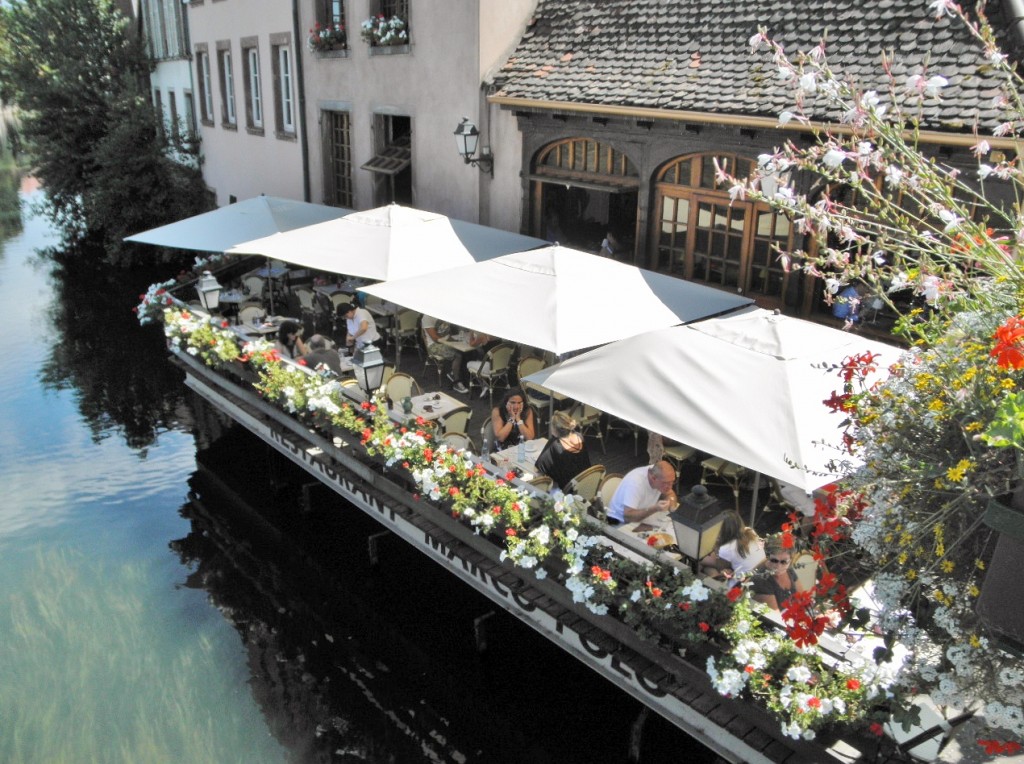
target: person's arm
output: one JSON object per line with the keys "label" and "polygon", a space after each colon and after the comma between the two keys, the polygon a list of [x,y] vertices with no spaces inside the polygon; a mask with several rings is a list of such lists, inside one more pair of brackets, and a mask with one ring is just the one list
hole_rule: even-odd
{"label": "person's arm", "polygon": [[670,506],[670,501],[665,498],[660,498],[654,506],[642,508],[624,507],[623,515],[625,523],[638,522],[659,511],[667,511]]}
{"label": "person's arm", "polygon": [[468,343],[475,348],[484,345],[490,340],[490,336],[484,333],[470,332]]}
{"label": "person's arm", "polygon": [[494,431],[496,441],[503,442],[508,439],[511,434],[514,427],[514,421],[510,418],[508,422],[504,422],[500,414],[499,408],[495,407],[492,411],[492,427]]}
{"label": "person's arm", "polygon": [[295,342],[296,356],[304,356],[310,353],[310,351],[308,347],[301,337],[302,336],[297,336]]}
{"label": "person's arm", "polygon": [[536,437],[536,433],[535,422],[532,408],[528,407],[527,406],[525,415],[520,422],[519,430],[524,439],[531,440]]}

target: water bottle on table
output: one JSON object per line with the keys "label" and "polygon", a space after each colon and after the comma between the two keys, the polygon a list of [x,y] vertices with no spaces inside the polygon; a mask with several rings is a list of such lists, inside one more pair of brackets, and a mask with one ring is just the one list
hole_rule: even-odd
{"label": "water bottle on table", "polygon": [[524,437],[520,434],[517,446],[516,455],[517,464],[521,465],[525,462],[526,454],[526,443]]}
{"label": "water bottle on table", "polygon": [[490,453],[490,444],[488,434],[488,429],[485,423],[481,428],[481,457],[485,460],[487,459]]}

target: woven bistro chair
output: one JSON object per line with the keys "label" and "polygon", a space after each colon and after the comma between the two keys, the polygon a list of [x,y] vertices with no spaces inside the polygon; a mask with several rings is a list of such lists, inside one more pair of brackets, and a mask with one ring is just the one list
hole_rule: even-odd
{"label": "woven bistro chair", "polygon": [[598,493],[598,489],[606,473],[606,468],[602,465],[594,465],[584,470],[578,474],[572,479],[567,487],[566,493],[578,495],[588,502],[593,502]]}
{"label": "woven bistro chair", "polygon": [[471,393],[474,385],[481,389],[481,398],[485,391],[489,397],[489,401],[492,407],[494,389],[500,385],[507,389],[509,385],[509,374],[511,370],[511,363],[515,348],[511,343],[500,343],[489,350],[482,361],[469,361],[466,365],[469,377],[469,387]]}
{"label": "woven bistro chair", "polygon": [[394,405],[400,406],[403,398],[421,394],[422,392],[418,383],[412,376],[403,372],[395,372],[386,383],[385,391],[386,397]]}
{"label": "woven bistro chair", "polygon": [[443,433],[467,433],[469,422],[472,416],[472,409],[468,406],[453,409],[453,410],[440,419],[439,423]]}

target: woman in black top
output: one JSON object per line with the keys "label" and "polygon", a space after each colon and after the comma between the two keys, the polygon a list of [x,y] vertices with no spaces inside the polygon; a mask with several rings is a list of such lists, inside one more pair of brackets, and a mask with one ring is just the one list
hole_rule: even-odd
{"label": "woman in black top", "polygon": [[553,414],[550,429],[551,436],[536,461],[537,473],[549,476],[560,489],[564,491],[571,480],[581,472],[592,465],[583,437],[576,431],[577,423],[567,412],[559,411]]}
{"label": "woman in black top", "polygon": [[514,387],[507,392],[501,404],[492,410],[492,424],[495,441],[495,449],[500,450],[517,444],[521,437],[526,441],[536,438],[536,429],[534,415],[532,409],[525,406],[525,396],[522,391]]}

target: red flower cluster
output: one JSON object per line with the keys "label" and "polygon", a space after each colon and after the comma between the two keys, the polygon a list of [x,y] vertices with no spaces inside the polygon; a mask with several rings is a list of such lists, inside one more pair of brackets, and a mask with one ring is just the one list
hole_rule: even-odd
{"label": "red flower cluster", "polygon": [[992,739],[984,740],[979,738],[976,742],[985,749],[985,753],[989,755],[1010,755],[1018,753],[1022,750],[1022,744],[1016,741],[1000,741]]}
{"label": "red flower cluster", "polygon": [[782,606],[782,618],[789,636],[797,646],[802,647],[817,644],[818,638],[830,624],[830,619],[826,616],[813,614],[814,592],[797,592],[787,599]]}
{"label": "red flower cluster", "polygon": [[610,570],[603,569],[596,565],[591,567],[591,572],[594,577],[598,578],[602,581],[607,581],[611,579],[612,575]]}
{"label": "red flower cluster", "polygon": [[989,355],[997,359],[997,364],[1002,368],[1015,370],[1024,368],[1024,318],[1017,316],[1012,316],[994,332],[993,338],[997,343]]}

